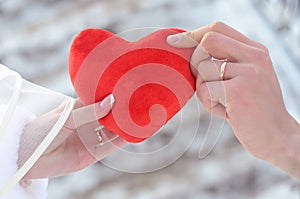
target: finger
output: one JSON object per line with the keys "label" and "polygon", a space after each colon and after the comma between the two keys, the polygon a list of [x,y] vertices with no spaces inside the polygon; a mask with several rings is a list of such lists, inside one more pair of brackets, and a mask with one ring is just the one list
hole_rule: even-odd
{"label": "finger", "polygon": [[200,43],[193,38],[192,34],[191,36],[192,32],[184,32],[182,33],[170,35],[167,38],[167,43],[172,46],[174,47],[181,48],[191,48],[195,47]]}
{"label": "finger", "polygon": [[210,54],[200,45],[198,45],[194,51],[192,57],[191,56],[190,67],[192,72],[195,77],[197,76],[197,68],[200,62],[204,60],[210,60],[211,58]]}
{"label": "finger", "polygon": [[197,84],[197,95],[199,99],[203,104],[207,111],[211,113],[221,117],[225,117],[226,110],[227,106],[226,93],[226,82],[216,81],[212,81],[214,82],[206,82],[201,84]]}
{"label": "finger", "polygon": [[[221,69],[221,65],[225,62],[223,61],[209,60],[203,60],[205,61],[201,61],[197,67],[197,84],[201,84],[204,82],[216,81],[220,81],[221,79],[220,73]],[[247,72],[247,70],[249,66],[246,64],[234,63],[230,62],[226,62],[226,65],[224,69],[224,73],[223,80],[228,80],[233,78],[239,75],[242,75]]]}
{"label": "finger", "polygon": [[212,103],[212,107],[211,105],[210,109],[207,109],[208,112],[213,115],[221,118],[226,118],[226,111],[225,107],[222,104],[214,102],[210,102]]}
{"label": "finger", "polygon": [[[265,47],[261,44],[250,39],[238,31],[231,27],[221,22],[214,22],[214,23],[207,25],[192,31],[178,34],[172,36],[173,38],[180,37],[176,39],[169,39],[169,44],[175,47],[179,47],[183,48],[185,47],[189,47],[194,43],[200,43],[206,33],[211,32],[216,32],[227,36],[233,39],[241,42],[248,45],[259,48],[263,48]],[[190,39],[188,38],[186,37],[190,37]]]}
{"label": "finger", "polygon": [[101,101],[90,105],[84,106],[81,107],[72,111],[70,116],[66,123],[67,126],[71,128],[73,127],[74,129],[83,125],[97,120],[104,117],[109,113],[112,108],[115,101],[114,97],[111,93]]}
{"label": "finger", "polygon": [[237,40],[235,40],[229,37],[219,33],[214,32],[210,32],[204,36],[200,44],[211,56],[212,57],[222,60],[222,59],[226,59],[231,62],[249,62],[255,59],[257,54],[261,51],[257,48],[248,45]]}
{"label": "finger", "polygon": [[89,153],[93,158],[95,160],[99,160],[103,158],[109,154],[123,146],[126,142],[123,138],[109,130],[100,125],[96,122],[92,122],[87,125],[83,125],[78,128],[77,130],[80,140],[84,147]]}

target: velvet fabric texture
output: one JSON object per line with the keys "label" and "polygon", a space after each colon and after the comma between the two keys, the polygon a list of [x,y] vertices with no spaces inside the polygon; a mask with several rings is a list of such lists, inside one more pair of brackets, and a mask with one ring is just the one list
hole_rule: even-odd
{"label": "velvet fabric texture", "polygon": [[71,46],[69,60],[69,69],[70,77],[79,98],[85,105],[93,103],[101,100],[110,93],[114,94],[116,101],[111,113],[98,121],[108,129],[118,134],[129,142],[140,142],[151,136],[156,132],[173,116],[181,109],[192,96],[195,90],[195,80],[190,70],[190,65],[189,61],[194,50],[193,48],[187,49],[181,49],[172,47],[167,44],[166,39],[168,35],[184,32],[183,30],[170,28],[156,31],[135,42],[129,42],[105,30],[99,29],[88,29],[81,32],[74,40]]}

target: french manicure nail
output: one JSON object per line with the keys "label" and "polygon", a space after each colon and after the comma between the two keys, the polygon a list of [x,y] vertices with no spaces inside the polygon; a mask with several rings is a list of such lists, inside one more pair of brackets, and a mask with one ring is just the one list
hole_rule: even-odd
{"label": "french manicure nail", "polygon": [[114,94],[112,94],[108,95],[108,96],[104,98],[100,104],[100,106],[102,109],[111,108],[112,108],[113,104],[115,103],[115,99],[113,95]]}

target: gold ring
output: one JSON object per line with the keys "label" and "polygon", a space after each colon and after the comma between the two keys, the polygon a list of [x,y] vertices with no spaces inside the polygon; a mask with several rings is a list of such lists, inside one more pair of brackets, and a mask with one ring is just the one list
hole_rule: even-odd
{"label": "gold ring", "polygon": [[103,142],[102,132],[104,128],[104,126],[100,125],[102,126],[100,126],[96,128],[95,129],[96,134],[98,139],[98,141],[100,145],[104,143]]}
{"label": "gold ring", "polygon": [[220,77],[221,81],[224,81],[225,77],[225,70],[227,63],[228,62],[224,61],[221,66],[220,71]]}

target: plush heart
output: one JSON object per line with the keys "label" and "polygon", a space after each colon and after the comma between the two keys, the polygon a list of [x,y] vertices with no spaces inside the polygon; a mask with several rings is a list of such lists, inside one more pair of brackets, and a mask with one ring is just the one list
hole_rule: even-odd
{"label": "plush heart", "polygon": [[191,73],[189,65],[189,61],[193,52],[193,48],[185,49],[173,48],[167,44],[166,39],[168,35],[175,34],[184,31],[177,29],[165,29],[159,30],[143,38],[136,42],[129,42],[107,31],[99,29],[88,29],[81,32],[74,40],[70,49],[69,64],[69,69],[71,80],[80,99],[85,105],[99,101],[112,92],[116,100],[115,104],[112,110],[106,117],[99,120],[101,124],[130,142],[140,142],[151,136],[156,132],[173,116],[184,106],[194,93],[195,89],[195,80]]}

